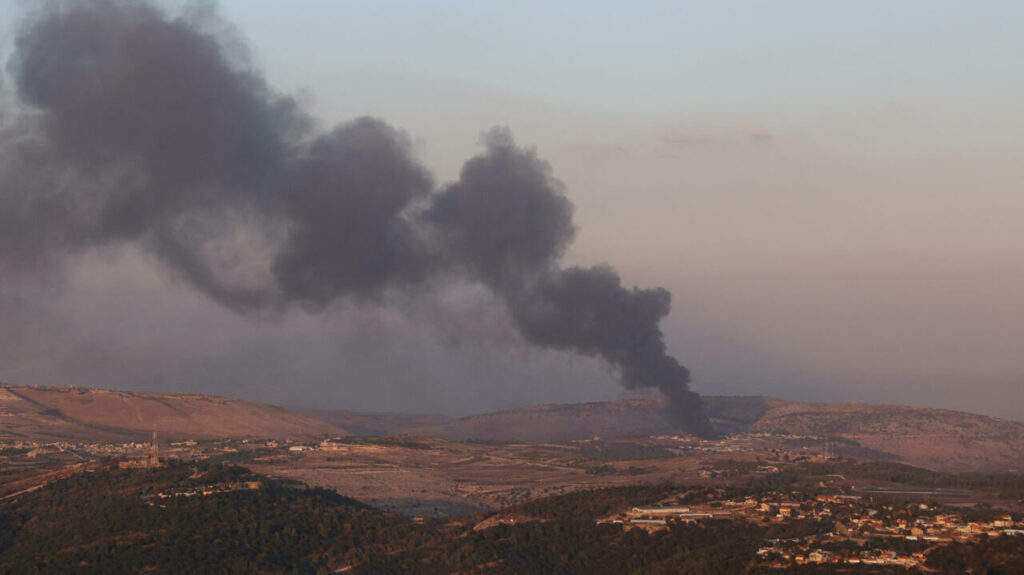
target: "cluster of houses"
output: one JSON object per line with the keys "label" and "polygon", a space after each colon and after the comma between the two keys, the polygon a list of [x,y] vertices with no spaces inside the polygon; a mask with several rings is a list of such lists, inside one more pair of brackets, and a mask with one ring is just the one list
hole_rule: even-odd
{"label": "cluster of houses", "polygon": [[167,499],[181,497],[199,497],[215,495],[237,491],[254,490],[260,489],[263,485],[261,481],[255,480],[249,481],[225,482],[156,492],[147,490],[142,493],[140,497],[151,506],[156,505],[155,499]]}
{"label": "cluster of houses", "polygon": [[883,565],[898,566],[906,568],[919,567],[923,565],[927,558],[924,552],[915,552],[908,554],[901,554],[896,551],[885,549],[866,549],[852,555],[838,553],[821,549],[794,552],[774,547],[763,547],[757,552],[758,559],[771,567],[784,568],[794,564],[799,565],[814,564]]}
{"label": "cluster of houses", "polygon": [[771,492],[741,499],[714,498],[684,506],[656,506],[638,507],[596,520],[597,522],[619,524],[628,529],[661,530],[678,523],[699,523],[708,519],[741,519],[762,526],[810,519],[832,527],[829,531],[792,539],[770,541],[757,552],[758,558],[768,566],[781,567],[806,564],[855,564],[911,567],[923,565],[926,558],[924,550],[958,541],[970,541],[981,537],[1024,536],[1024,521],[1020,515],[991,513],[983,520],[968,520],[963,513],[948,507],[913,501],[874,502],[852,494],[810,494]]}

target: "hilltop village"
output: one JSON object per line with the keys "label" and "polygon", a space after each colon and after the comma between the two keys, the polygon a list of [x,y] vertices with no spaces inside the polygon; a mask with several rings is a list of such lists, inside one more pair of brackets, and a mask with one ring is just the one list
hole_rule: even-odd
{"label": "hilltop village", "polygon": [[894,499],[896,492],[880,497],[844,494],[817,494],[773,491],[740,499],[727,498],[720,492],[708,494],[705,500],[682,506],[661,505],[637,507],[597,519],[596,524],[611,523],[627,529],[641,529],[654,532],[681,523],[700,525],[704,521],[716,519],[740,520],[763,526],[783,526],[802,523],[814,523],[833,526],[830,530],[802,536],[774,538],[757,551],[758,560],[767,566],[780,568],[806,564],[892,565],[906,567],[923,567],[928,551],[954,541],[967,542],[989,537],[1024,536],[1024,522],[1021,515],[988,510],[960,509],[940,504]]}

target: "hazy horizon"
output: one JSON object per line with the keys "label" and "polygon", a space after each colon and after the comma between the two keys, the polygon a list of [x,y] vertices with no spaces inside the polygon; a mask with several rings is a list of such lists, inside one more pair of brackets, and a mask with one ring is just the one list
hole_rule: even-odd
{"label": "hazy horizon", "polygon": [[[603,4],[338,3],[225,0],[219,3],[222,39],[232,56],[259,73],[276,94],[294,97],[323,130],[364,115],[380,119],[408,135],[412,158],[432,173],[437,189],[459,180],[463,162],[482,153],[481,134],[495,126],[508,127],[517,144],[548,163],[574,207],[575,240],[567,246],[563,265],[613,265],[627,289],[663,287],[673,294],[671,312],[661,323],[668,351],[692,372],[694,391],[710,395],[763,395],[801,401],[852,401],[940,407],[1022,420],[1024,370],[1017,359],[1024,332],[1024,231],[1019,214],[1024,213],[1023,72],[1012,57],[1024,47],[1015,25],[1024,9],[1016,3],[907,2],[894,5],[824,5],[807,1],[738,7],[652,2],[637,7]],[[473,282],[427,282],[410,291],[389,290],[373,305],[341,298],[315,313],[301,306],[254,317],[221,306],[162,265],[145,246],[112,242],[83,251],[52,277],[23,277],[0,284],[0,382],[213,393],[292,407],[464,415],[533,404],[605,400],[632,395],[595,358],[523,343],[494,295]],[[0,126],[6,129],[17,108],[11,58],[20,17],[33,3],[0,0],[0,52],[5,63],[0,86]],[[168,13],[207,9],[208,3],[163,2]]]}

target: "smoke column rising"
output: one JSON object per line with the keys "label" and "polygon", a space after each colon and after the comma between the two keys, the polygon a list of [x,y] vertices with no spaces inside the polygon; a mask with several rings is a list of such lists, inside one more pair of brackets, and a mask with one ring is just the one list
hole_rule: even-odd
{"label": "smoke column rising", "polygon": [[493,129],[483,136],[484,153],[466,162],[457,181],[438,187],[430,173],[414,159],[406,134],[375,118],[360,118],[325,131],[291,99],[275,93],[249,64],[241,47],[223,38],[228,27],[207,9],[172,18],[143,1],[91,0],[50,4],[24,21],[7,68],[16,92],[0,119],[0,263],[4,276],[53,282],[64,262],[91,249],[128,244],[137,245],[198,291],[239,314],[276,315],[296,306],[315,311],[343,299],[378,305],[387,289],[414,289],[425,281],[449,278],[482,283],[502,301],[522,338],[533,345],[597,357],[615,369],[626,388],[658,388],[667,398],[680,428],[699,434],[711,433],[698,396],[688,388],[689,372],[667,353],[659,323],[670,311],[670,294],[662,289],[627,289],[611,267],[563,268],[558,263],[574,236],[572,206],[546,163],[515,143],[508,129]]}

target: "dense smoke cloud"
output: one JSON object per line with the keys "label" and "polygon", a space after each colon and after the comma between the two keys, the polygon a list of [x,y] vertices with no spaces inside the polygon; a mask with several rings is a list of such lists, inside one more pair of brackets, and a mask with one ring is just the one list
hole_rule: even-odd
{"label": "dense smoke cloud", "polygon": [[483,137],[487,153],[466,162],[459,179],[437,195],[425,217],[444,234],[450,256],[478,279],[504,296],[521,290],[531,278],[552,268],[573,238],[572,206],[562,193],[562,185],[552,176],[550,167],[531,152],[517,148],[508,130],[494,129]]}
{"label": "dense smoke cloud", "polygon": [[390,285],[408,283],[428,276],[435,264],[434,256],[425,249],[414,224],[406,214],[414,200],[426,198],[434,184],[430,175],[412,159],[408,140],[404,134],[377,120],[362,118],[317,138],[296,155],[288,168],[281,194],[289,220],[288,238],[284,247],[273,263],[272,271],[284,298],[323,305],[338,297],[348,295],[371,296]]}
{"label": "dense smoke cloud", "polygon": [[225,26],[207,11],[173,18],[142,2],[98,0],[51,5],[24,22],[7,68],[16,89],[17,110],[6,110],[0,145],[0,264],[5,274],[47,277],[67,259],[92,248],[129,244],[141,247],[169,270],[208,297],[239,313],[279,314],[296,305],[316,310],[342,299],[375,304],[389,290],[415,289],[426,281],[450,278],[483,283],[504,303],[522,338],[534,345],[597,357],[615,369],[628,388],[658,388],[668,397],[681,428],[698,433],[710,432],[699,397],[688,389],[689,372],[668,355],[658,323],[669,313],[670,295],[664,290],[627,289],[610,267],[561,269],[559,260],[574,236],[571,205],[548,165],[530,151],[517,146],[508,130],[495,129],[484,135],[484,154],[467,161],[457,181],[437,188],[432,176],[413,156],[408,136],[378,119],[361,118],[324,131],[292,100],[274,93],[235,47],[220,39]]}
{"label": "dense smoke cloud", "polygon": [[657,388],[665,395],[676,421],[684,422],[691,431],[706,435],[712,431],[702,413],[700,397],[688,389],[690,372],[667,353],[659,323],[669,313],[671,295],[664,289],[625,289],[617,273],[607,266],[586,269],[574,267],[549,273],[509,300],[512,315],[524,338],[535,344],[599,357],[618,369],[623,384],[630,388]]}

